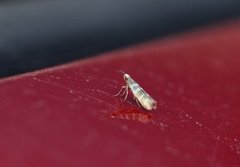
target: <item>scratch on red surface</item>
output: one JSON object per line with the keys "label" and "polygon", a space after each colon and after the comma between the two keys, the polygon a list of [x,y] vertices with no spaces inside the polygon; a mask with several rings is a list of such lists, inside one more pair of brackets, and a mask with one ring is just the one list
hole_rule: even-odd
{"label": "scratch on red surface", "polygon": [[152,114],[140,111],[138,108],[134,107],[121,107],[120,109],[116,111],[111,113],[111,118],[117,118],[122,119],[133,120],[138,121],[144,123],[148,123],[151,119],[152,121]]}

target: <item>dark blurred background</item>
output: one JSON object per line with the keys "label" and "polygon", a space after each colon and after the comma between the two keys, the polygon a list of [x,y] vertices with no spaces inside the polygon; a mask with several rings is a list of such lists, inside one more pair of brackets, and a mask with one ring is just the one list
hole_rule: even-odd
{"label": "dark blurred background", "polygon": [[187,31],[196,27],[224,20],[235,18],[240,15],[240,0],[116,0],[44,0],[40,1],[34,0],[6,0],[0,2],[0,77],[4,77],[34,70],[79,59],[97,54],[106,51],[127,46],[141,42],[161,37],[182,31]]}

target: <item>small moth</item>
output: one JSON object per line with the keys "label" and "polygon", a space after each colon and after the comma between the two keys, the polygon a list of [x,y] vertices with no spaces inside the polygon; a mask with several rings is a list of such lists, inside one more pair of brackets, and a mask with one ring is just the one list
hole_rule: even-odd
{"label": "small moth", "polygon": [[126,85],[121,87],[120,91],[114,96],[119,96],[121,94],[122,97],[125,93],[125,97],[124,100],[126,100],[128,95],[128,88],[130,89],[133,94],[134,97],[132,98],[135,100],[139,107],[140,107],[140,105],[147,110],[152,110],[157,108],[157,102],[149,95],[145,92],[141,86],[130,77],[131,76],[121,71],[123,73],[123,77],[126,83]]}

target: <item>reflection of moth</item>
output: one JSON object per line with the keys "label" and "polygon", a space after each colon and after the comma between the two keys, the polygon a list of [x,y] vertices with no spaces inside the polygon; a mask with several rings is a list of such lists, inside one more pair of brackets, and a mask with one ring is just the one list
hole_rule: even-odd
{"label": "reflection of moth", "polygon": [[[124,73],[124,80],[126,81],[126,85],[121,88],[119,92],[114,96],[116,96],[120,95],[120,94],[123,95],[125,94],[125,98],[124,99],[125,101],[128,95],[128,89],[129,87],[134,96],[134,99],[137,103],[139,107],[140,105],[147,110],[152,110],[157,108],[157,102],[143,90],[143,88],[131,78],[128,74]],[[121,94],[121,93],[123,90],[123,93]]]}
{"label": "reflection of moth", "polygon": [[124,107],[126,108],[122,108],[117,111],[116,111],[112,113],[111,114],[111,118],[117,118],[131,120],[139,121],[143,123],[145,123],[149,122],[152,118],[152,114],[144,112],[139,111],[137,108],[129,107]]}

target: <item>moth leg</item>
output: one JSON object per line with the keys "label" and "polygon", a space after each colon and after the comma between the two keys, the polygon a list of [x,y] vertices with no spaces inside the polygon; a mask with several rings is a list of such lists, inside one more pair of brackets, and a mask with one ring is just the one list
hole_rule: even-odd
{"label": "moth leg", "polygon": [[126,92],[125,96],[124,101],[127,99],[128,93],[128,86],[126,86],[126,88],[124,92],[125,94]]}
{"label": "moth leg", "polygon": [[141,104],[140,106],[138,99],[137,101],[137,98],[133,97],[133,98],[136,102],[139,108],[141,108]]}
{"label": "moth leg", "polygon": [[[119,96],[123,90],[124,88],[125,90],[127,86],[122,86],[119,92],[113,96]],[[122,93],[124,94],[126,90]]]}
{"label": "moth leg", "polygon": [[127,86],[123,87],[126,89],[119,95],[121,96],[125,96],[123,95],[127,92],[125,91],[128,91],[128,87]]}

